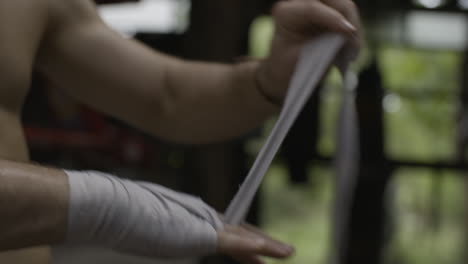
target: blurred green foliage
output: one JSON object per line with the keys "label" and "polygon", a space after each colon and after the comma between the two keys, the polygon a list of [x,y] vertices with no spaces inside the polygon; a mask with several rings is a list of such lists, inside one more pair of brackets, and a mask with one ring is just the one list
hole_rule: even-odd
{"label": "blurred green foliage", "polygon": [[449,159],[454,157],[455,150],[456,114],[458,90],[458,81],[460,74],[458,70],[459,56],[453,52],[439,52],[411,50],[394,47],[382,47],[378,52],[381,68],[384,75],[384,85],[387,92],[396,95],[400,100],[400,110],[386,114],[387,142],[387,148],[389,156],[401,159],[405,158],[425,160]]}
{"label": "blurred green foliage", "polygon": [[[383,74],[386,93],[383,103],[385,114],[385,144],[387,155],[393,159],[402,160],[406,159],[424,161],[450,160],[455,157],[456,118],[459,76],[460,54],[450,51],[430,51],[391,46],[380,46],[378,51],[373,51],[378,57],[380,67]],[[391,213],[389,217],[389,240],[385,254],[385,263],[411,264],[462,263],[464,251],[463,244],[465,237],[466,221],[463,204],[465,199],[464,182],[458,173],[447,171],[432,171],[428,169],[401,169],[396,171],[389,190],[389,209]],[[330,211],[333,198],[333,174],[331,168],[310,168],[311,184],[302,186],[290,186],[287,180],[287,173],[281,163],[277,162],[269,172],[263,186],[263,214],[264,228],[273,235],[295,244],[298,250],[296,256],[290,260],[277,262],[294,264],[311,263],[325,263],[330,252]],[[322,95],[322,126],[319,150],[324,154],[332,155],[335,148],[334,138],[340,97],[339,82],[335,73]],[[268,17],[261,17],[252,25],[251,40],[251,56],[262,57],[267,56],[273,32],[272,20]]]}

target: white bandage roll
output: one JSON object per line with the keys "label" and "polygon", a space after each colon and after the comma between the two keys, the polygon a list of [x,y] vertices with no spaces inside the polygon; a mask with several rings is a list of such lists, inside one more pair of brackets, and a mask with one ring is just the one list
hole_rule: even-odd
{"label": "white bandage roll", "polygon": [[217,230],[223,229],[223,224],[219,218],[218,213],[198,198],[176,192],[154,184],[120,179],[111,175],[92,171],[84,172],[66,171],[69,178],[70,191],[69,212],[67,242],[77,244],[91,244],[108,247],[124,252],[137,255],[153,257],[185,257],[198,256],[215,253],[217,248]]}

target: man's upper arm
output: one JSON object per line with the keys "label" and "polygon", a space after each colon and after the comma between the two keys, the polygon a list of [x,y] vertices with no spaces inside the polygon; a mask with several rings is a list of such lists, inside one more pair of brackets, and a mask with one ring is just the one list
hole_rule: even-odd
{"label": "man's upper arm", "polygon": [[[113,31],[101,21],[94,8],[83,9],[86,15],[69,20],[52,38],[51,45],[46,54],[40,58],[40,67],[47,76],[59,87],[63,88],[78,100],[100,111],[113,116],[140,127],[144,119],[150,108],[153,121],[163,110],[163,104],[166,94],[165,72],[168,64],[176,60],[162,54],[158,53],[131,39],[128,39]],[[139,116],[143,120],[137,120]]]}
{"label": "man's upper arm", "polygon": [[[57,34],[53,36],[47,53],[40,57],[40,68],[57,84],[70,92],[74,97],[100,111],[109,114],[151,134],[169,140],[187,143],[209,143],[234,138],[255,128],[276,110],[258,93],[254,79],[259,63],[248,63],[233,65],[183,61],[154,51],[140,43],[124,37],[113,31],[102,22],[93,6],[89,6],[62,25]],[[67,2],[91,3],[83,0],[66,0]]]}

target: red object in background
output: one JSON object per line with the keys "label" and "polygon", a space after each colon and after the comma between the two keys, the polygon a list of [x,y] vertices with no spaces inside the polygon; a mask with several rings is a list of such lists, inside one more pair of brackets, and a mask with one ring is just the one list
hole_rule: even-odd
{"label": "red object in background", "polygon": [[[30,145],[37,148],[46,148],[53,152],[58,151],[73,150],[78,151],[97,150],[106,152],[117,161],[123,164],[129,164],[133,165],[138,164],[142,166],[148,166],[155,155],[154,144],[149,143],[147,139],[139,134],[124,128],[118,127],[103,121],[99,129],[81,131],[77,130],[50,128],[46,128],[30,126],[25,126],[24,129],[27,140]],[[99,119],[99,114],[96,114],[96,118]]]}
{"label": "red object in background", "polygon": [[88,148],[93,149],[111,149],[114,145],[117,137],[111,133],[107,133],[99,134],[87,131],[74,131],[61,129],[26,126],[24,128],[25,134],[29,144],[34,145],[32,146],[41,145],[51,148],[67,148],[84,149]]}

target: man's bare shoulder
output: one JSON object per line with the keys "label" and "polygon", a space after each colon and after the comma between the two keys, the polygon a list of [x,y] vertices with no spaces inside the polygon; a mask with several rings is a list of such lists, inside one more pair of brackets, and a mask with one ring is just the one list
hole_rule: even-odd
{"label": "man's bare shoulder", "polygon": [[34,60],[44,32],[47,24],[47,19],[48,7],[50,0],[16,0],[14,1],[0,0],[0,56],[1,60],[0,65],[0,106],[1,110],[12,112],[19,112],[30,85],[31,76],[34,66]]}
{"label": "man's bare shoulder", "polygon": [[38,68],[38,58],[45,54],[51,54],[47,49],[51,46],[47,42],[53,38],[54,30],[61,27],[71,27],[75,24],[78,24],[91,19],[99,19],[96,14],[95,4],[89,0],[18,0],[12,1],[4,0],[0,0],[0,56],[3,60],[0,64],[0,108],[4,110],[15,112],[20,111],[21,107],[30,85],[32,71]]}
{"label": "man's bare shoulder", "polygon": [[98,19],[98,15],[96,5],[93,1],[89,0],[45,0],[49,1],[52,9],[55,26],[70,26],[70,24],[77,23],[85,21],[94,20]]}

